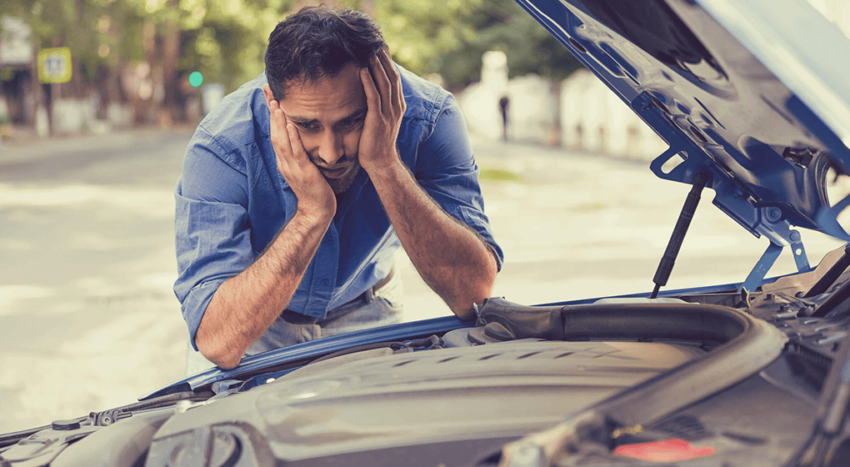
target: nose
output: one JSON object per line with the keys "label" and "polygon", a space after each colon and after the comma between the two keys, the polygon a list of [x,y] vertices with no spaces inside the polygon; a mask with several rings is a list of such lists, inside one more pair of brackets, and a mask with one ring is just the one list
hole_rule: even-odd
{"label": "nose", "polygon": [[333,131],[326,131],[320,142],[318,150],[318,157],[325,165],[332,166],[336,164],[344,155],[344,150],[342,137],[340,135],[336,135]]}

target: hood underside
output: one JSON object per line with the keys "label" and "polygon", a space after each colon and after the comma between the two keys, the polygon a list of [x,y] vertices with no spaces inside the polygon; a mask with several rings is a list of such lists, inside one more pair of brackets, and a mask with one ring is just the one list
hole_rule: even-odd
{"label": "hood underside", "polygon": [[825,184],[828,169],[850,174],[850,152],[842,141],[850,141],[850,87],[844,77],[850,76],[850,64],[834,57],[850,57],[850,44],[840,31],[803,0],[642,0],[519,0],[520,4],[605,83],[671,146],[650,165],[660,178],[692,184],[698,172],[710,177],[706,186],[716,191],[714,204],[756,236],[765,235],[774,245],[783,246],[799,243],[799,234],[792,230],[793,225],[850,239],[835,221],[838,208],[831,210]]}

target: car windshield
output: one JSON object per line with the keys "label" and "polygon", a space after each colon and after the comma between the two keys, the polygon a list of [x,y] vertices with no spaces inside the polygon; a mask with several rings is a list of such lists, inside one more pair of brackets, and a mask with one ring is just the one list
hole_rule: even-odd
{"label": "car windshield", "polygon": [[[86,8],[68,9],[58,0],[12,0],[0,15],[0,348],[0,434],[123,405],[185,376],[189,333],[173,288],[178,275],[175,240],[175,186],[184,168],[184,155],[203,118],[220,105],[240,107],[224,98],[264,72],[263,54],[276,23],[307,2],[277,1],[233,2],[79,1]],[[425,0],[343,1],[379,23],[394,62],[411,73],[452,93],[465,118],[453,131],[468,134],[487,219],[505,260],[491,294],[529,305],[647,292],[691,186],[659,180],[647,166],[667,145],[617,97],[518,5],[508,0],[461,0],[439,4]],[[714,195],[706,189],[665,290],[741,283],[768,247],[711,204]],[[404,323],[453,315],[449,307],[424,281],[403,248],[395,252],[395,271],[403,284]],[[811,4],[844,31],[850,31],[850,9],[841,0],[810,0]],[[817,232],[802,232],[811,264],[843,243]],[[792,255],[782,254],[769,275],[794,274],[798,269]],[[844,177],[827,179],[836,199],[850,191]],[[424,185],[434,182],[423,172],[419,181]],[[467,151],[462,137],[456,151]]]}

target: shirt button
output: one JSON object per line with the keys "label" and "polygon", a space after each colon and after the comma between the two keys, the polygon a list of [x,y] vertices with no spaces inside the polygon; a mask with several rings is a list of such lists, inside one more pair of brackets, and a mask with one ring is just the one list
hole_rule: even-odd
{"label": "shirt button", "polygon": [[328,241],[333,242],[334,238],[332,235],[328,235],[327,237]]}
{"label": "shirt button", "polygon": [[324,286],[328,286],[329,284],[329,280],[327,279],[322,279],[321,281],[321,285]]}

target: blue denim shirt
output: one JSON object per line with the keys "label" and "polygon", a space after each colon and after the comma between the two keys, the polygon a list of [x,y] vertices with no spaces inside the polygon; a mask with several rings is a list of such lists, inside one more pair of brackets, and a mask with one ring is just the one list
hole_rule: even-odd
{"label": "blue denim shirt", "polygon": [[[184,158],[182,175],[175,189],[176,205],[175,228],[178,277],[173,289],[181,304],[193,347],[196,332],[208,304],[220,285],[243,271],[257,258],[280,230],[295,215],[298,200],[279,171],[269,135],[269,111],[262,90],[267,81],[264,73],[224,98],[200,124],[189,144]],[[400,127],[397,144],[401,159],[408,166],[423,189],[448,213],[477,231],[493,249],[500,269],[504,254],[494,240],[484,208],[478,180],[478,169],[472,153],[464,120],[453,95],[399,67],[407,108]],[[340,196],[336,214],[287,309],[320,319],[330,310],[355,298],[388,274],[393,267],[393,255],[400,243],[366,172],[362,169],[350,187]]]}

